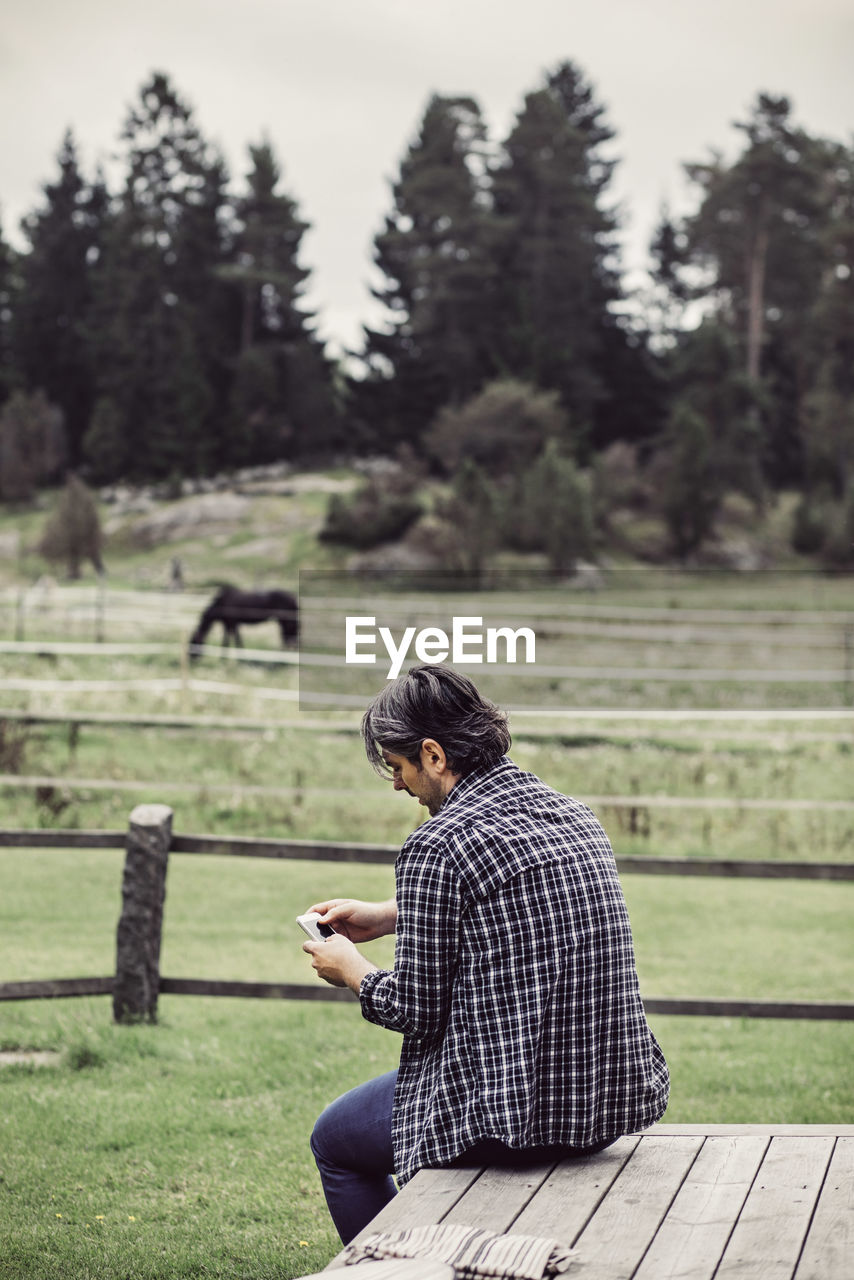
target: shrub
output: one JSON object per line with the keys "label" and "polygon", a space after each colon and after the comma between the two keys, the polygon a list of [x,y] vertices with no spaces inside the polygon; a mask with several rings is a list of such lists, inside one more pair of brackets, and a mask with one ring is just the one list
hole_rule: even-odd
{"label": "shrub", "polygon": [[833,504],[828,523],[827,533],[822,549],[822,559],[827,565],[843,567],[854,564],[854,480],[848,484],[844,498],[841,502]]}
{"label": "shrub", "polygon": [[79,578],[82,560],[90,559],[99,574],[104,571],[101,556],[101,529],[97,509],[92,493],[77,476],[70,473],[55,510],[46,525],[39,546],[40,553],[51,562],[66,562],[69,578]]}
{"label": "shrub", "polygon": [[437,514],[443,523],[445,532],[444,559],[448,568],[459,570],[477,577],[482,573],[499,542],[500,504],[496,487],[474,461],[467,459],[460,466],[454,477],[451,495],[437,503]]}
{"label": "shrub", "polygon": [[791,538],[791,544],[794,550],[803,555],[815,555],[821,551],[827,538],[832,504],[827,493],[805,490],[795,510]]}
{"label": "shrub", "polygon": [[389,491],[379,478],[371,478],[353,495],[332,495],[328,504],[325,523],[319,535],[321,541],[337,543],[364,550],[402,537],[422,513],[422,506],[413,496]]}
{"label": "shrub", "polygon": [[428,448],[447,473],[454,474],[464,459],[470,459],[492,476],[512,474],[529,466],[548,439],[567,439],[569,428],[567,416],[560,406],[557,392],[542,391],[526,383],[513,380],[492,382],[479,394],[461,406],[449,406],[440,411],[427,436]]}
{"label": "shrub", "polygon": [[546,553],[550,566],[556,573],[563,574],[572,571],[580,559],[591,558],[594,552],[594,527],[592,498],[588,480],[571,459],[563,455],[555,441],[549,441],[536,461],[520,478],[516,486],[512,508],[503,522],[506,544],[520,550],[538,550]]}

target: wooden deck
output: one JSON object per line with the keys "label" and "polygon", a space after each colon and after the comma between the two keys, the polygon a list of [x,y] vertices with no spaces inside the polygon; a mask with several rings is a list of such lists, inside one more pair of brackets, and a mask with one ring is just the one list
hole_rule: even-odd
{"label": "wooden deck", "polygon": [[[854,1275],[854,1126],[660,1125],[642,1134],[625,1137],[597,1156],[516,1172],[492,1167],[421,1171],[362,1234],[442,1222],[474,1225],[497,1232],[511,1231],[558,1239],[572,1245],[575,1257],[566,1280],[846,1280]],[[327,1271],[340,1267],[340,1257],[330,1263]]]}

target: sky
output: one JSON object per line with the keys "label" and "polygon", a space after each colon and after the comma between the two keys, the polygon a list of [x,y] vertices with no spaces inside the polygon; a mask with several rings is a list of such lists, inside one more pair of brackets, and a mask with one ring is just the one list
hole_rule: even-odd
{"label": "sky", "polygon": [[694,207],[680,165],[706,157],[713,146],[733,158],[741,139],[732,122],[745,117],[760,90],[791,98],[796,122],[812,132],[849,143],[854,135],[854,0],[544,0],[130,0],[0,0],[0,218],[6,238],[20,247],[19,220],[41,200],[41,184],[56,177],[56,154],[66,127],[73,128],[86,174],[113,155],[127,110],[152,70],[164,70],[193,109],[202,133],[222,150],[237,187],[248,169],[248,146],[269,137],[283,172],[283,186],[311,226],[302,242],[301,263],[312,270],[305,299],[332,354],[361,346],[361,325],[381,321],[382,312],[370,296],[373,239],[391,205],[390,187],[432,92],[476,98],[495,142],[507,135],[527,93],[539,88],[544,72],[569,58],[581,68],[616,135],[609,152],[619,160],[609,196],[622,210],[623,261],[628,284],[641,284],[649,241],[665,201],[676,213]]}

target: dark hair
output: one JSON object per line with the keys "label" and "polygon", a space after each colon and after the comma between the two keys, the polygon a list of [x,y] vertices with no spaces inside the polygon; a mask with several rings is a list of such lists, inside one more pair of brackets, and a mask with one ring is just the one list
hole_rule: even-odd
{"label": "dark hair", "polygon": [[379,774],[389,771],[381,753],[384,748],[415,763],[420,761],[421,744],[425,738],[433,738],[444,748],[451,771],[464,776],[476,769],[489,767],[498,762],[510,748],[511,739],[505,712],[481,695],[471,680],[448,666],[423,665],[413,667],[403,676],[388,684],[372,701],[362,719],[361,731],[369,761]]}

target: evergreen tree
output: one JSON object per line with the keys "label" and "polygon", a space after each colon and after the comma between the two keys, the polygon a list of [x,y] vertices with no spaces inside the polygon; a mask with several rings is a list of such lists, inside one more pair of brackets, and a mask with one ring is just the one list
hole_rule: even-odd
{"label": "evergreen tree", "polygon": [[17,291],[16,256],[4,238],[0,224],[0,409],[11,392],[14,380],[14,372],[12,346],[12,324]]}
{"label": "evergreen tree", "polygon": [[582,439],[592,431],[597,407],[604,397],[605,333],[617,324],[608,309],[619,297],[615,252],[616,216],[601,205],[614,163],[602,157],[601,148],[613,135],[578,68],[567,62],[549,76],[543,88],[526,96],[494,175],[495,208],[502,228],[500,253],[502,294],[500,306],[502,366],[515,376],[540,387],[557,390]]}
{"label": "evergreen tree", "polygon": [[18,390],[11,395],[0,411],[0,499],[7,501],[28,501],[38,486],[57,481],[67,462],[67,445],[61,410],[49,403],[43,392],[28,393]]}
{"label": "evergreen tree", "polygon": [[211,465],[216,451],[216,390],[211,370],[220,353],[211,349],[211,322],[218,313],[219,291],[225,288],[217,274],[225,259],[224,230],[222,222],[225,176],[222,162],[203,139],[190,111],[163,73],[155,73],[141,90],[139,101],[130,111],[121,137],[126,145],[127,177],[106,240],[98,296],[98,394],[113,403],[125,448],[120,472],[138,478],[154,478],[202,470]]}
{"label": "evergreen tree", "polygon": [[758,410],[762,407],[757,386],[743,370],[739,345],[731,330],[710,319],[683,337],[671,363],[671,411],[659,445],[659,469],[663,477],[660,487],[661,510],[668,525],[675,550],[682,556],[695,552],[711,534],[724,494],[731,489],[741,491],[759,507],[763,498],[761,456],[762,446]]}
{"label": "evergreen tree", "polygon": [[[676,417],[686,407],[700,418],[709,434],[712,452],[710,487],[722,494],[729,489],[741,491],[759,505],[763,497],[762,474],[762,441],[758,413],[762,403],[759,389],[743,370],[738,340],[727,327],[709,319],[694,330],[684,334],[671,362],[671,389]],[[668,434],[671,444],[676,437],[672,419]]]}
{"label": "evergreen tree", "polygon": [[364,379],[350,381],[354,412],[364,436],[385,446],[402,441],[417,441],[440,407],[468,399],[496,369],[494,346],[494,297],[496,273],[484,151],[487,134],[477,105],[472,99],[435,96],[430,99],[417,137],[408,150],[393,188],[394,206],[375,242],[375,261],[385,280],[373,293],[389,309],[389,327],[385,330],[365,328]]}
{"label": "evergreen tree", "polygon": [[[746,140],[742,154],[731,165],[715,152],[707,162],[684,166],[702,195],[698,211],[681,224],[683,263],[703,277],[691,290],[737,335],[746,376],[763,386],[764,462],[767,476],[776,484],[797,481],[803,469],[799,435],[803,401],[813,375],[809,362],[809,343],[804,341],[804,318],[812,310],[828,265],[826,232],[831,212],[830,194],[841,154],[838,145],[812,137],[793,123],[789,99],[760,93],[748,119],[736,124]],[[683,288],[689,277],[682,271]]]}
{"label": "evergreen tree", "polygon": [[23,385],[31,391],[40,390],[63,411],[72,465],[80,461],[82,439],[94,404],[94,376],[91,333],[94,270],[101,252],[108,201],[102,178],[89,185],[80,172],[75,142],[70,130],[65,134],[58,156],[59,175],[54,182],[45,184],[43,205],[23,219],[21,226],[29,246],[19,259],[19,285],[14,313],[13,342],[15,365]]}
{"label": "evergreen tree", "polygon": [[708,422],[685,400],[675,402],[667,427],[665,462],[661,495],[663,514],[670,533],[673,549],[683,558],[697,551],[713,531],[723,494],[723,488],[716,464],[714,440]]}
{"label": "evergreen tree", "polygon": [[804,397],[800,419],[809,488],[826,487],[835,498],[841,499],[854,480],[854,149],[840,149],[832,175],[828,199],[830,214],[824,242],[826,265],[819,283],[816,300],[804,327],[804,341],[809,354],[810,388]]}
{"label": "evergreen tree", "polygon": [[718,154],[706,162],[685,165],[687,174],[701,189],[702,202],[697,213],[686,221],[690,261],[706,267],[711,275],[705,287],[711,287],[725,311],[730,310],[744,345],[745,370],[754,381],[759,378],[770,308],[782,314],[809,304],[821,269],[821,228],[825,214],[822,179],[827,157],[825,148],[790,121],[791,105],[787,98],[760,94],[748,119],[735,125],[746,137],[746,147],[736,162],[728,166]]}
{"label": "evergreen tree", "polygon": [[336,442],[337,424],[330,369],[321,344],[310,329],[311,316],[299,306],[308,270],[298,264],[300,242],[309,225],[299,217],[295,201],[279,190],[281,174],[270,144],[249,147],[253,166],[247,178],[247,193],[235,203],[237,226],[231,260],[223,274],[239,291],[239,348],[232,387],[230,429],[224,457],[233,464],[268,462],[282,457],[322,453]]}
{"label": "evergreen tree", "polygon": [[473,459],[466,458],[455,473],[450,494],[437,504],[437,515],[446,525],[446,542],[444,548],[444,565],[454,571],[461,571],[479,580],[500,540],[500,505],[499,494],[491,480]]}

